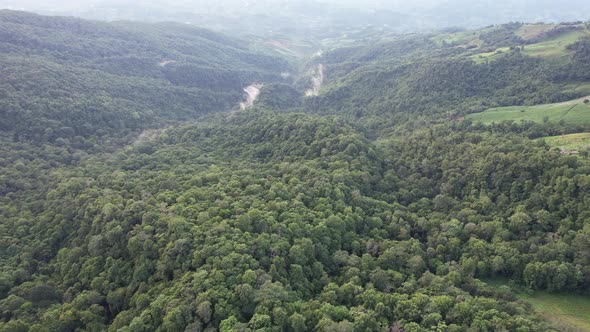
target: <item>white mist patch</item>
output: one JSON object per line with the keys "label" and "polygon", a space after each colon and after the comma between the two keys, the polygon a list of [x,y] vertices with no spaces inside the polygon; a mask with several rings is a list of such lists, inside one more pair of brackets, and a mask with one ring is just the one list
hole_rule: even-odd
{"label": "white mist patch", "polygon": [[163,60],[158,63],[158,66],[163,67],[164,67],[170,64],[176,63],[176,61],[172,60]]}
{"label": "white mist patch", "polygon": [[157,129],[147,129],[143,130],[141,134],[136,138],[132,144],[133,145],[137,145],[158,139],[167,128],[161,128]]}
{"label": "white mist patch", "polygon": [[245,110],[253,106],[255,102],[260,94],[260,90],[263,86],[263,84],[256,83],[244,88],[244,92],[246,93],[246,100],[240,103],[240,108],[241,110]]}
{"label": "white mist patch", "polygon": [[319,93],[322,86],[324,82],[324,66],[323,64],[319,64],[316,69],[315,68],[312,72],[312,76],[311,80],[312,84],[312,88],[306,91],[305,94],[306,97],[310,97],[319,96]]}
{"label": "white mist patch", "polygon": [[320,50],[313,54],[311,58],[314,59],[314,58],[318,58],[323,56],[323,51]]}
{"label": "white mist patch", "polygon": [[291,73],[287,72],[283,72],[279,75],[284,79],[289,78],[291,75]]}

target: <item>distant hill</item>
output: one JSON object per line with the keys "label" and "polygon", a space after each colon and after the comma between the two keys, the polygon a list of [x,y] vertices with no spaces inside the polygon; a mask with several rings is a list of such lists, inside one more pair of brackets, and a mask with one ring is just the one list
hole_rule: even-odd
{"label": "distant hill", "polygon": [[152,126],[165,120],[190,119],[202,114],[230,109],[241,101],[244,87],[255,81],[266,82],[281,82],[280,73],[289,69],[286,61],[250,50],[247,42],[195,27],[172,23],[144,24],[123,22],[105,23],[65,17],[50,17],[5,10],[0,12],[0,60],[2,71],[0,78],[0,130],[29,139],[51,139],[93,135],[100,131],[124,131]]}
{"label": "distant hill", "polygon": [[160,21],[179,21],[244,35],[273,36],[284,33],[292,37],[298,35],[320,39],[325,38],[335,38],[362,27],[373,26],[396,32],[424,32],[449,27],[478,28],[493,24],[499,24],[511,21],[534,22],[559,22],[585,20],[589,20],[590,4],[583,0],[566,0],[557,2],[552,0],[531,1],[527,0],[501,0],[497,1],[481,0],[424,0],[413,2],[396,0],[346,1],[324,0],[225,0],[213,2],[194,2],[179,0],[165,2],[154,0],[142,1],[140,5],[132,1],[113,1],[109,0],[63,1],[0,0],[0,8],[31,10],[46,14],[74,15],[80,17],[112,21],[117,20]]}
{"label": "distant hill", "polygon": [[[587,84],[586,65],[590,39],[586,38],[590,33],[585,24],[527,24],[513,23],[476,30],[457,29],[430,35],[424,34],[396,37],[370,44],[360,43],[356,46],[336,49],[325,53],[322,57],[313,59],[311,64],[322,63],[325,68],[326,81],[318,96],[305,101],[306,108],[317,112],[347,114],[358,117],[364,117],[378,115],[399,122],[411,117],[432,115],[445,119],[500,106],[529,105],[560,102],[582,97],[590,94]],[[385,128],[391,125],[387,122],[381,122]]]}

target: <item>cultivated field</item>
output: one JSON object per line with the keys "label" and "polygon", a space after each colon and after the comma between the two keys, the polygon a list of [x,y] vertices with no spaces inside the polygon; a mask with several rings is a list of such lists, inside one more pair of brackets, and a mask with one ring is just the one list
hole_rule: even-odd
{"label": "cultivated field", "polygon": [[466,118],[477,122],[481,122],[485,124],[498,123],[504,121],[512,120],[517,122],[522,121],[532,121],[542,123],[546,121],[553,122],[559,122],[563,120],[566,124],[590,124],[590,105],[584,103],[585,98],[561,103],[530,106],[514,106],[493,108],[480,113],[469,114]]}
{"label": "cultivated field", "polygon": [[483,280],[492,287],[509,286],[514,294],[521,300],[530,304],[538,314],[551,324],[554,329],[565,332],[583,332],[590,331],[590,296],[567,293],[551,293],[543,291],[537,291],[533,292],[527,291],[519,286],[511,285],[504,279],[499,278]]}
{"label": "cultivated field", "polygon": [[517,295],[520,299],[530,303],[539,314],[540,314],[552,324],[554,328],[560,331],[590,331],[590,296],[541,292],[536,292],[532,294],[521,293]]}

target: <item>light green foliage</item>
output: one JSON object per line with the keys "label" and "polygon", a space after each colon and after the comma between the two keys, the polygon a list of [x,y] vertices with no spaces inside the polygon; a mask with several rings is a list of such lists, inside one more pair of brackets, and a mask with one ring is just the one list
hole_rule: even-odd
{"label": "light green foliage", "polygon": [[530,304],[534,310],[550,323],[553,328],[559,331],[587,331],[590,327],[590,297],[586,294],[558,293],[552,293],[544,291],[525,291],[513,285],[511,287],[506,285],[506,280],[498,279],[486,280],[489,285],[506,290],[505,296],[510,297],[516,296],[518,299]]}
{"label": "light green foliage", "polygon": [[590,297],[586,295],[562,294],[557,294],[542,292],[535,292],[531,294],[522,293],[518,295],[521,299],[532,304],[535,310],[541,314],[552,323],[555,328],[559,330],[585,331],[590,329]]}
{"label": "light green foliage", "polygon": [[558,136],[549,137],[543,138],[546,143],[550,146],[559,148],[563,150],[584,150],[590,148],[590,133],[577,133],[579,134],[574,134]]}
{"label": "light green foliage", "polygon": [[489,124],[494,122],[499,123],[503,121],[513,121],[517,122],[524,121],[532,121],[538,123],[550,122],[557,123],[562,121],[566,124],[576,125],[583,124],[590,124],[590,105],[584,104],[586,98],[582,98],[567,102],[530,106],[515,106],[492,108],[480,113],[469,114],[466,118],[486,124]]}

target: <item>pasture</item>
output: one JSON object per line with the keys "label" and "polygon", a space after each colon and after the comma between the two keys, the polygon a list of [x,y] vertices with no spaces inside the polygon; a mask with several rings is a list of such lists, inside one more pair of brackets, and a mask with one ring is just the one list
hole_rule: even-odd
{"label": "pasture", "polygon": [[518,298],[531,304],[535,310],[544,318],[556,329],[560,331],[570,331],[574,332],[590,331],[590,296],[573,294],[538,292],[531,293],[533,294],[521,293],[516,294]]}
{"label": "pasture", "polygon": [[590,295],[585,295],[569,293],[552,293],[544,291],[528,291],[517,285],[511,285],[506,279],[498,278],[481,280],[491,286],[497,288],[502,286],[506,286],[510,287],[512,293],[520,300],[530,304],[537,314],[545,320],[557,331],[570,332],[581,332],[590,331]]}
{"label": "pasture", "polygon": [[551,104],[547,104],[531,106],[515,106],[492,108],[480,113],[469,114],[465,119],[470,119],[476,122],[480,122],[485,124],[498,123],[511,120],[516,122],[525,121],[533,121],[538,123],[542,123],[546,121],[556,123],[562,121],[566,124],[590,124],[590,104],[585,104],[584,101],[587,98],[582,98],[566,102]]}
{"label": "pasture", "polygon": [[577,133],[568,135],[556,136],[541,138],[545,140],[545,141],[549,146],[559,148],[563,150],[582,150],[590,148],[590,133]]}

